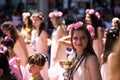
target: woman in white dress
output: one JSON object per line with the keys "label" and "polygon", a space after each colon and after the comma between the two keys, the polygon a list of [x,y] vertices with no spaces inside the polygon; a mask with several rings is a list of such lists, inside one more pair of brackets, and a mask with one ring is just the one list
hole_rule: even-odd
{"label": "woman in white dress", "polygon": [[[53,73],[51,71],[55,70],[55,67],[58,61],[59,62],[61,60],[66,60],[67,59],[67,55],[66,48],[65,46],[59,44],[58,40],[63,37],[67,35],[67,32],[64,18],[62,17],[63,13],[59,11],[54,11],[56,12],[51,12],[49,13],[49,17],[51,21],[54,28],[52,35],[51,42],[51,50],[50,65],[50,74],[51,76],[49,77],[56,76],[52,74],[54,74],[57,72],[53,72]],[[57,80],[56,78],[55,80]]]}
{"label": "woman in white dress", "polygon": [[[32,31],[31,41],[33,45],[34,49],[34,52],[32,53],[42,54],[46,55],[48,51],[48,47],[47,43],[48,35],[46,31],[47,26],[45,24],[45,18],[43,14],[44,13],[38,12],[40,13],[36,13],[32,14],[31,18],[32,20],[33,25],[35,28],[36,29]],[[46,61],[45,65],[42,70],[41,73],[44,80],[48,80],[48,61]]]}

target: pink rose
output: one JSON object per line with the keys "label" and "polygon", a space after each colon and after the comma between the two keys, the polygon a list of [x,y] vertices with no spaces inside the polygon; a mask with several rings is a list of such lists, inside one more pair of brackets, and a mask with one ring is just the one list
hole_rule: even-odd
{"label": "pink rose", "polygon": [[89,13],[89,9],[85,9],[87,10],[84,12]]}
{"label": "pink rose", "polygon": [[90,33],[91,37],[93,38],[95,34],[94,29],[95,28],[91,25],[87,25],[87,28]]}
{"label": "pink rose", "polygon": [[83,23],[82,22],[79,22],[75,23],[75,29],[79,29],[78,28],[83,26]]}
{"label": "pink rose", "polygon": [[94,9],[90,9],[89,12],[89,14],[94,14],[95,13]]}
{"label": "pink rose", "polygon": [[96,15],[98,19],[100,19],[100,15],[97,11],[95,14]]}
{"label": "pink rose", "polygon": [[49,18],[52,18],[54,16],[53,13],[49,13]]}

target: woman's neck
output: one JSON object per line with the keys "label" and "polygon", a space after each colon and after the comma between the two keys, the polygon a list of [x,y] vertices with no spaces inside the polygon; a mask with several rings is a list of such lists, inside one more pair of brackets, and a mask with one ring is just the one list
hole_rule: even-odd
{"label": "woman's neck", "polygon": [[83,51],[76,51],[77,55],[77,59],[78,58],[83,54]]}
{"label": "woman's neck", "polygon": [[28,24],[24,24],[26,25],[27,28],[28,26]]}

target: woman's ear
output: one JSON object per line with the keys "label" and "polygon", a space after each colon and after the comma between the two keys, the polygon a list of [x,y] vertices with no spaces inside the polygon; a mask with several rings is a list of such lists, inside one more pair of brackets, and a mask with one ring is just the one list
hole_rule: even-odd
{"label": "woman's ear", "polygon": [[4,70],[0,68],[0,77],[2,77],[4,71],[2,71]]}

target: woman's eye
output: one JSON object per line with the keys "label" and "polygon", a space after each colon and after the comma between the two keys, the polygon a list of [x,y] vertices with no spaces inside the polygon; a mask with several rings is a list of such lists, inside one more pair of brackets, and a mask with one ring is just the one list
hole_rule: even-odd
{"label": "woman's eye", "polygon": [[77,41],[78,40],[83,40],[87,38],[84,37],[77,38],[79,37],[73,37],[73,40]]}
{"label": "woman's eye", "polygon": [[73,40],[78,40],[80,38],[76,37],[73,37]]}

